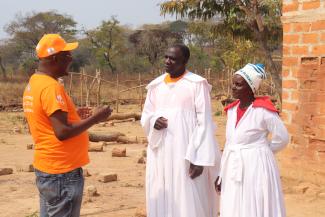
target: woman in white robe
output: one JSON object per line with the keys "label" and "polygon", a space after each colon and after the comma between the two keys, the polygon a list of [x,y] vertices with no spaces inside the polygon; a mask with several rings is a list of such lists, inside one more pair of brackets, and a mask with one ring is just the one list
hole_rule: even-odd
{"label": "woman in white robe", "polygon": [[[286,146],[289,137],[286,129],[271,101],[266,97],[254,97],[254,94],[259,87],[261,80],[265,77],[264,66],[249,64],[234,74],[232,90],[234,97],[240,99],[226,107],[227,115],[226,138],[226,142],[221,162],[221,170],[219,180],[221,186],[220,217],[285,217],[286,215],[279,172],[274,154]],[[271,140],[267,139],[269,134],[271,134]]]}
{"label": "woman in white robe", "polygon": [[[167,74],[158,77],[147,86],[148,92],[141,119],[141,123],[144,128],[148,138],[146,177],[146,190],[147,212],[147,217],[217,217],[217,208],[216,193],[214,187],[214,181],[216,180],[220,161],[220,152],[214,136],[215,132],[215,128],[212,119],[210,100],[210,86],[204,78],[190,72],[186,72],[184,76],[175,83],[168,83],[164,82],[165,78]],[[189,174],[190,163],[204,167],[203,172],[200,176],[192,179]],[[156,130],[154,127],[156,121],[159,117],[163,117],[168,120],[168,128],[161,130]]]}

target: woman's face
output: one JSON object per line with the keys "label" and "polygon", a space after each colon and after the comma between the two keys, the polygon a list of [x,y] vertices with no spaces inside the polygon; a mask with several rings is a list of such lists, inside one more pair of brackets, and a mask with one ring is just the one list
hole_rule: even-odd
{"label": "woman's face", "polygon": [[252,90],[246,81],[242,76],[236,74],[235,76],[234,74],[232,85],[232,94],[234,98],[239,99],[244,99],[254,95]]}

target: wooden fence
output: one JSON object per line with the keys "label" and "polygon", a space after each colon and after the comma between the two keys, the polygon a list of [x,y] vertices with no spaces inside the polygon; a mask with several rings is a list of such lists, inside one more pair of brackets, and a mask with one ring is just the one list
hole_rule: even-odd
{"label": "wooden fence", "polygon": [[[119,74],[116,74],[111,80],[104,79],[100,70],[96,70],[95,75],[87,74],[85,70],[81,70],[81,73],[71,72],[69,74],[69,80],[65,83],[68,84],[68,93],[76,100],[74,100],[78,106],[83,107],[99,106],[103,103],[101,100],[104,94],[102,90],[103,86],[109,87],[115,95],[110,96],[109,104],[114,103],[116,112],[120,111],[119,110],[119,105],[121,102],[121,96],[129,93],[133,91],[138,91],[137,98],[134,99],[138,102],[139,108],[141,111],[143,106],[145,95],[145,86],[155,77],[148,78],[144,78],[139,72],[136,79],[123,79],[119,77]],[[91,99],[91,95],[95,95],[96,100],[95,101]],[[125,84],[128,83],[137,84],[133,86]]]}
{"label": "wooden fence", "polygon": [[[139,73],[122,77],[118,74],[112,75],[110,79],[104,79],[100,70],[97,70],[93,75],[88,74],[83,68],[80,73],[71,72],[69,79],[64,85],[68,85],[68,92],[71,97],[73,97],[77,105],[81,107],[86,107],[99,106],[107,103],[115,106],[115,111],[119,113],[119,105],[124,101],[129,101],[133,100],[138,106],[140,111],[142,110],[146,92],[145,88],[149,82],[162,73],[159,73],[154,75],[149,73],[143,74]],[[222,98],[230,98],[231,94],[232,78],[234,71],[229,69],[221,73],[212,73],[212,69],[205,69],[203,73],[196,73],[206,78],[213,87],[212,96],[218,99]],[[260,93],[266,93],[270,95],[274,95],[276,91],[272,81],[272,77],[270,77],[264,84]],[[110,100],[101,100],[104,98]],[[126,96],[130,98],[125,98]]]}

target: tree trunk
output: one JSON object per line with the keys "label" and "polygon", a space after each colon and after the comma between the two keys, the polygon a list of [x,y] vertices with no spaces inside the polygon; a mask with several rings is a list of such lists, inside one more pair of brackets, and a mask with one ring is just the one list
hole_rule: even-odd
{"label": "tree trunk", "polygon": [[107,119],[108,121],[113,120],[123,120],[133,118],[136,120],[140,120],[141,118],[141,114],[137,113],[126,113],[124,114],[114,114],[112,115]]}
{"label": "tree trunk", "polygon": [[123,134],[118,132],[116,133],[111,133],[101,134],[93,133],[89,133],[89,140],[92,142],[98,142],[103,141],[108,142],[117,141],[118,137],[123,136],[125,135]]}
{"label": "tree trunk", "polygon": [[[277,96],[282,102],[282,85],[280,73],[281,73],[280,70],[272,58],[272,54],[267,45],[267,40],[265,37],[257,36],[259,38],[259,42],[260,46],[263,50],[266,58],[269,63],[271,66],[270,74],[271,74],[274,85],[275,83],[276,92],[278,96]],[[263,35],[263,33],[259,34],[262,35]]]}
{"label": "tree trunk", "polygon": [[101,143],[97,144],[99,143],[90,143],[88,147],[88,152],[103,152],[104,150],[103,144]]}
{"label": "tree trunk", "polygon": [[129,138],[125,136],[120,136],[117,138],[117,142],[120,143],[126,144],[137,143],[139,142],[137,138],[138,137],[133,138]]}
{"label": "tree trunk", "polygon": [[2,61],[2,57],[0,55],[0,66],[3,76],[3,77],[6,81],[7,77],[7,73]]}

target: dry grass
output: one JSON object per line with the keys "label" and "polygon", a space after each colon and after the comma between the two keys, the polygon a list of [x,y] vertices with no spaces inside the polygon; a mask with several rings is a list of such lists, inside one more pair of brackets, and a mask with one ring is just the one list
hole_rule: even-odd
{"label": "dry grass", "polygon": [[23,92],[27,83],[27,79],[26,81],[22,81],[21,79],[16,79],[18,80],[4,81],[0,81],[0,104],[2,105],[15,104],[19,104],[22,102],[22,98]]}
{"label": "dry grass", "polygon": [[[28,81],[28,78],[18,78],[7,81],[0,80],[0,105],[18,104],[22,104],[22,98],[23,92]],[[103,82],[101,86],[101,104],[110,104],[114,102],[117,96],[116,79],[111,77],[105,79],[113,83],[107,83]],[[138,75],[134,74],[135,75],[127,75],[121,76],[119,80],[120,84],[119,91],[124,90],[128,88],[138,86],[139,84],[138,80]],[[80,106],[80,100],[81,90],[80,80],[79,76],[74,76],[71,91],[71,96],[76,104]],[[119,94],[119,98],[123,100],[132,99],[140,99],[140,88],[136,89],[125,92]],[[97,87],[95,84],[90,95],[91,103],[94,105],[96,102],[96,93]],[[69,77],[65,77],[65,88],[68,93],[69,90]],[[86,86],[84,83],[83,88],[83,102],[85,103],[86,90]],[[143,95],[145,98],[145,88],[142,88]],[[91,79],[88,79],[87,87],[91,83]]]}
{"label": "dry grass", "polygon": [[[5,133],[13,133],[15,130],[16,132],[17,133],[27,133],[29,132],[27,122],[22,112],[0,112],[0,132]],[[1,140],[0,142],[1,144]]]}

